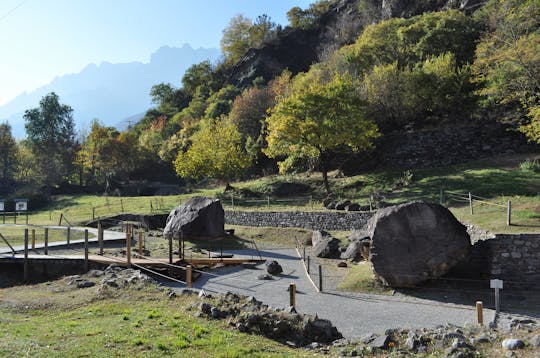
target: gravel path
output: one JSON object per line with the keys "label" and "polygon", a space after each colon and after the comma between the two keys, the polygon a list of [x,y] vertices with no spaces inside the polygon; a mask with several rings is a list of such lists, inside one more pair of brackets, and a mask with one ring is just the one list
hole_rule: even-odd
{"label": "gravel path", "polygon": [[[260,280],[256,277],[266,272],[264,263],[253,269],[238,267],[226,267],[212,271],[212,274],[205,274],[194,283],[194,287],[213,293],[223,293],[229,291],[255,297],[267,304],[276,307],[287,307],[289,303],[288,285],[295,282],[297,289],[297,308],[300,312],[315,314],[322,318],[330,319],[345,337],[361,337],[374,332],[382,332],[388,328],[428,328],[449,322],[458,325],[476,322],[476,312],[473,306],[467,306],[443,303],[436,301],[405,297],[339,293],[335,291],[319,294],[307,278],[303,266],[294,249],[273,249],[261,251],[262,257],[268,260],[277,260],[283,268],[283,274],[273,280]],[[484,309],[484,321],[488,322],[494,320],[494,311]],[[239,255],[252,255],[248,250],[230,252]],[[177,285],[179,289],[185,287]]]}

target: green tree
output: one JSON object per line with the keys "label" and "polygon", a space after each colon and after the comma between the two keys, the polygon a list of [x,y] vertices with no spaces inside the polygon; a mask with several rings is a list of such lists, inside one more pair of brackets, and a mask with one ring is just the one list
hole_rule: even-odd
{"label": "green tree", "polygon": [[274,39],[277,29],[276,25],[266,13],[257,17],[254,22],[249,31],[249,42],[251,47],[258,48]]}
{"label": "green tree", "polygon": [[251,163],[251,159],[241,147],[241,137],[235,125],[225,119],[205,125],[200,131],[193,135],[193,139],[191,147],[184,152],[180,151],[174,163],[175,170],[180,177],[187,178],[198,179],[206,177],[217,178],[224,181],[228,184],[232,179],[236,177],[245,169],[249,167]]}
{"label": "green tree", "polygon": [[11,133],[11,127],[7,122],[0,124],[0,188],[6,187],[13,181],[17,163],[17,157],[18,151],[17,144]]}
{"label": "green tree", "polygon": [[39,176],[37,159],[28,144],[24,141],[20,141],[17,146],[17,166],[15,176],[15,181],[22,183],[36,183]]}
{"label": "green tree", "polygon": [[318,20],[322,14],[326,13],[329,9],[332,1],[328,0],[320,0],[314,2],[305,10],[299,7],[294,7],[290,9],[287,13],[287,18],[290,24],[290,26],[294,28],[309,29],[313,27],[318,24]]}
{"label": "green tree", "polygon": [[185,72],[182,78],[182,87],[188,95],[194,96],[197,88],[203,85],[208,87],[210,89],[216,89],[214,88],[216,85],[214,79],[214,69],[210,61],[207,60],[200,63],[190,66]]}
{"label": "green tree", "polygon": [[488,31],[478,46],[474,66],[477,82],[483,85],[479,92],[485,99],[488,106],[497,105],[513,109],[508,112],[510,119],[519,122],[525,121],[520,128],[531,140],[540,143],[540,27],[538,19],[540,18],[540,1],[536,0],[519,1],[515,0],[490,1],[481,12],[479,16],[486,24]]}
{"label": "green tree", "polygon": [[68,174],[74,159],[76,144],[75,140],[74,123],[72,116],[73,109],[69,105],[60,104],[58,95],[52,92],[43,97],[40,101],[39,107],[31,109],[25,111],[24,117],[27,136],[27,141],[37,159],[41,177],[46,185],[51,186],[57,184]]}
{"label": "green tree", "polygon": [[231,19],[228,26],[223,31],[223,35],[221,41],[221,48],[225,57],[228,61],[233,63],[238,61],[247,51],[252,45],[250,32],[253,24],[251,20],[241,15],[237,15]]}
{"label": "green tree", "polygon": [[358,97],[356,88],[350,79],[342,76],[336,76],[328,83],[324,82],[314,74],[303,75],[295,79],[292,94],[280,100],[271,112],[271,116],[267,118],[268,146],[264,151],[269,156],[277,159],[286,158],[279,162],[281,172],[286,171],[292,162],[298,158],[306,158],[318,161],[318,167],[322,174],[325,188],[327,193],[331,192],[328,180],[329,162],[335,152],[345,147],[357,152],[370,148],[375,138],[379,136],[378,128],[374,122],[366,118],[365,111],[365,105]]}

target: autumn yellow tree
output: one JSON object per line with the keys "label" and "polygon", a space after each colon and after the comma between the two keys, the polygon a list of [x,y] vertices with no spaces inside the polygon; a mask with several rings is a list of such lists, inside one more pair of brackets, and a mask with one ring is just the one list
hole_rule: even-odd
{"label": "autumn yellow tree", "polygon": [[251,157],[242,149],[241,142],[241,136],[235,125],[227,119],[222,119],[211,123],[205,123],[199,131],[192,136],[192,144],[185,152],[181,151],[174,162],[174,166],[177,174],[181,177],[186,178],[198,179],[206,177],[216,178],[225,181],[227,185],[234,178],[251,165]]}
{"label": "autumn yellow tree", "polygon": [[324,79],[325,75],[314,71],[307,74],[301,74],[295,79],[291,93],[286,98],[281,98],[267,119],[268,143],[265,153],[271,157],[278,159],[281,173],[286,171],[296,158],[306,158],[316,160],[323,177],[324,184],[327,194],[331,192],[328,180],[329,163],[335,151],[347,147],[356,153],[370,148],[379,134],[376,124],[365,116],[365,106],[356,93],[356,88],[351,79],[343,76],[335,76],[328,82]]}
{"label": "autumn yellow tree", "polygon": [[480,14],[488,28],[487,32],[476,50],[476,59],[473,67],[477,76],[477,81],[483,86],[479,92],[490,103],[518,109],[511,111],[512,115],[518,114],[517,118],[510,118],[525,122],[519,128],[532,140],[540,144],[540,27],[538,19],[540,18],[540,2],[536,0],[508,0],[500,1],[489,1]]}

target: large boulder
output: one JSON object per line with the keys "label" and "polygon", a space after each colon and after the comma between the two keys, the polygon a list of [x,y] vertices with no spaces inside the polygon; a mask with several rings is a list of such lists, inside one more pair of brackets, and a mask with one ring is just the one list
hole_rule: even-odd
{"label": "large boulder", "polygon": [[314,231],[312,235],[312,243],[313,247],[312,252],[314,256],[324,258],[339,258],[341,253],[339,248],[340,242],[339,240],[331,236],[328,232],[321,230],[317,231]]}
{"label": "large boulder", "polygon": [[429,279],[436,278],[444,274],[457,263],[467,256],[471,247],[470,239],[465,226],[460,223],[449,210],[441,205],[417,201],[381,209],[370,219],[367,225],[367,231],[371,240],[370,253],[369,258],[372,264],[375,275],[383,284],[394,287],[413,287],[420,283]]}
{"label": "large boulder", "polygon": [[172,210],[167,219],[164,234],[165,238],[174,237],[180,237],[180,235],[187,237],[220,237],[224,236],[224,211],[219,199],[196,196],[188,200],[188,201]]}

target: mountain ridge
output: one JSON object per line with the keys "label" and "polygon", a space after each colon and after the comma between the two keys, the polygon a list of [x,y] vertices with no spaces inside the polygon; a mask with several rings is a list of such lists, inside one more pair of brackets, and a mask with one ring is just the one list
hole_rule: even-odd
{"label": "mountain ridge", "polygon": [[98,64],[92,63],[87,65],[79,72],[55,77],[51,82],[30,92],[24,92],[0,107],[0,122],[8,121],[12,127],[13,135],[18,138],[24,137],[24,121],[22,117],[25,110],[38,106],[40,98],[50,92],[56,92],[60,97],[61,102],[71,106],[74,110],[74,119],[78,130],[82,129],[90,123],[92,119],[97,118],[105,124],[113,126],[132,116],[145,111],[152,106],[149,93],[152,86],[161,82],[170,82],[178,85],[183,74],[190,65],[206,60],[215,61],[220,57],[220,50],[213,48],[193,48],[187,44],[180,47],[163,46],[151,54],[148,62],[135,61],[120,63],[112,63],[105,61]]}

